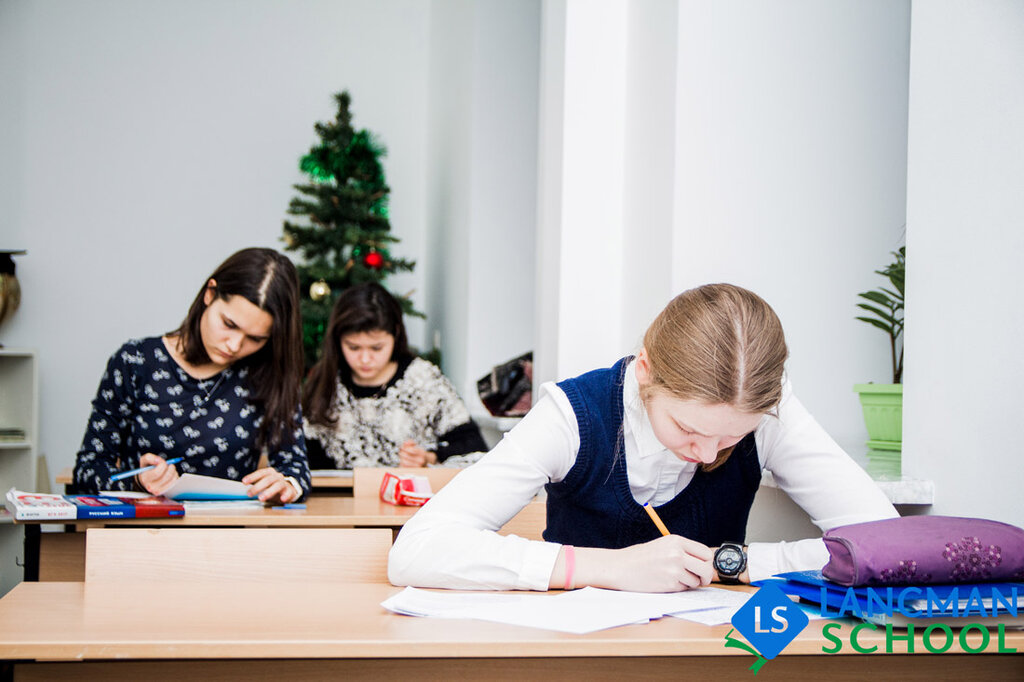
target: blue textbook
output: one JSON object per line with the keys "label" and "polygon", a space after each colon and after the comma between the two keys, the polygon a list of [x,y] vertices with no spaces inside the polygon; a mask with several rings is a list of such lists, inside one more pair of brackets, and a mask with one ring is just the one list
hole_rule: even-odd
{"label": "blue textbook", "polygon": [[851,617],[882,625],[891,624],[895,627],[905,627],[910,624],[926,627],[934,623],[945,623],[955,628],[958,622],[988,624],[1004,623],[1013,627],[1024,627],[1024,613],[1019,612],[1024,603],[1024,583],[990,582],[918,586],[866,587],[849,587],[832,582],[823,577],[820,571],[801,571],[780,574],[769,580],[787,594],[818,605],[823,616],[832,618]]}
{"label": "blue textbook", "polygon": [[130,503],[115,497],[96,495],[65,495],[67,500],[77,507],[77,519],[110,518],[135,518],[135,507]]}

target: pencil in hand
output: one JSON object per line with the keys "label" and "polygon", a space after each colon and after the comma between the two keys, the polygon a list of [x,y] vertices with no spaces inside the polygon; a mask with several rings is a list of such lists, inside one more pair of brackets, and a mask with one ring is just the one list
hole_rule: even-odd
{"label": "pencil in hand", "polygon": [[[109,479],[112,483],[144,472],[153,469],[157,465],[147,465],[149,466],[140,467],[116,474]],[[184,460],[184,457],[178,457],[166,460],[166,464],[173,465],[178,463]]]}
{"label": "pencil in hand", "polygon": [[657,528],[661,532],[662,536],[666,536],[670,534],[668,529],[660,518],[655,510],[649,503],[645,503],[643,507]]}

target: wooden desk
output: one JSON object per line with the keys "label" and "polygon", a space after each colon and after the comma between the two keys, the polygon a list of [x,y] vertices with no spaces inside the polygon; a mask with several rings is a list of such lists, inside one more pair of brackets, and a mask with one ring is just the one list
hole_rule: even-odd
{"label": "wooden desk", "polygon": [[[158,604],[153,602],[153,587],[144,584],[22,583],[0,601],[0,659],[13,661],[16,679],[136,679],[148,677],[210,679],[313,680],[342,675],[362,679],[466,679],[511,680],[561,678],[570,679],[755,679],[747,669],[755,659],[749,654],[723,646],[729,626],[709,627],[673,618],[579,635],[479,621],[405,617],[388,613],[378,604],[401,588],[383,584],[306,584],[285,582],[270,594],[287,594],[289,607],[268,612],[267,584],[161,584]],[[854,654],[824,655],[820,621],[813,621],[779,657],[763,666],[756,680],[885,679],[1020,679],[1024,672],[1024,655],[976,654]],[[1024,652],[1024,632],[1007,632],[1006,644]],[[884,646],[884,635],[863,631],[859,642]]]}
{"label": "wooden desk", "polygon": [[[189,510],[184,517],[131,519],[98,519],[73,522],[75,533],[40,533],[40,523],[19,521],[25,526],[25,581],[47,581],[78,580],[84,579],[85,530],[92,527],[130,527],[134,526],[203,527],[380,528],[389,528],[396,532],[420,508],[386,504],[378,498],[313,495],[307,500],[305,509],[287,509],[279,507],[212,509],[197,512]],[[540,540],[546,516],[545,502],[533,501],[509,522],[502,531]]]}

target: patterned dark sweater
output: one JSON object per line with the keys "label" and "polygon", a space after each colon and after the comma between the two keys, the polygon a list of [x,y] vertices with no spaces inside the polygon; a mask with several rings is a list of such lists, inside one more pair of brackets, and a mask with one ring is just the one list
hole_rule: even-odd
{"label": "patterned dark sweater", "polygon": [[[93,493],[103,490],[130,490],[135,482],[131,478],[111,483],[110,476],[138,466],[139,456],[151,452],[168,459],[179,456],[188,458],[176,465],[179,473],[193,473],[237,480],[256,469],[261,453],[255,449],[255,440],[264,415],[261,406],[249,399],[248,368],[238,363],[207,379],[197,380],[185,372],[170,355],[159,336],[126,342],[109,360],[92,405],[92,410],[77,458],[74,473],[74,488],[80,493]],[[303,430],[298,427],[268,455],[269,465],[298,482],[306,495],[311,487]],[[300,408],[296,406],[296,420],[301,420]]]}

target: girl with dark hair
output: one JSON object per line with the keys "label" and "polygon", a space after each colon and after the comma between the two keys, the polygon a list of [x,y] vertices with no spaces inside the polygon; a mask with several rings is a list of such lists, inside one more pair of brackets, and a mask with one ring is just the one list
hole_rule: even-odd
{"label": "girl with dark hair", "polygon": [[313,468],[352,468],[358,466],[392,466],[421,467],[445,461],[448,457],[487,450],[481,435],[453,386],[435,365],[410,353],[400,303],[380,284],[372,282],[348,288],[339,297],[332,310],[320,358],[311,371],[303,393],[304,427]]}
{"label": "girl with dark hair", "polygon": [[[194,473],[244,481],[251,486],[249,493],[263,501],[292,502],[308,494],[310,482],[299,404],[302,359],[297,274],[290,259],[269,248],[248,248],[231,255],[204,283],[179,328],[163,336],[127,341],[109,360],[95,399],[74,470],[75,489],[82,493],[139,488],[159,496],[183,473]],[[130,479],[111,481],[112,475],[149,464],[154,467]],[[270,467],[256,469],[262,452],[266,450]],[[184,457],[178,465],[168,465],[165,459]]]}
{"label": "girl with dark hair", "polygon": [[[403,528],[389,555],[389,579],[396,585],[466,589],[568,589],[585,586],[651,592],[673,592],[715,583],[749,583],[784,571],[821,569],[829,555],[820,537],[781,543],[745,543],[745,534],[751,506],[766,469],[821,529],[896,516],[895,509],[869,477],[823,430],[793,394],[783,370],[788,351],[780,321],[768,304],[750,291],[723,283],[689,289],[672,300],[648,329],[636,357],[624,357],[612,366],[541,387],[541,400],[492,451],[445,486]],[[547,490],[545,542],[496,533],[543,489]]]}

